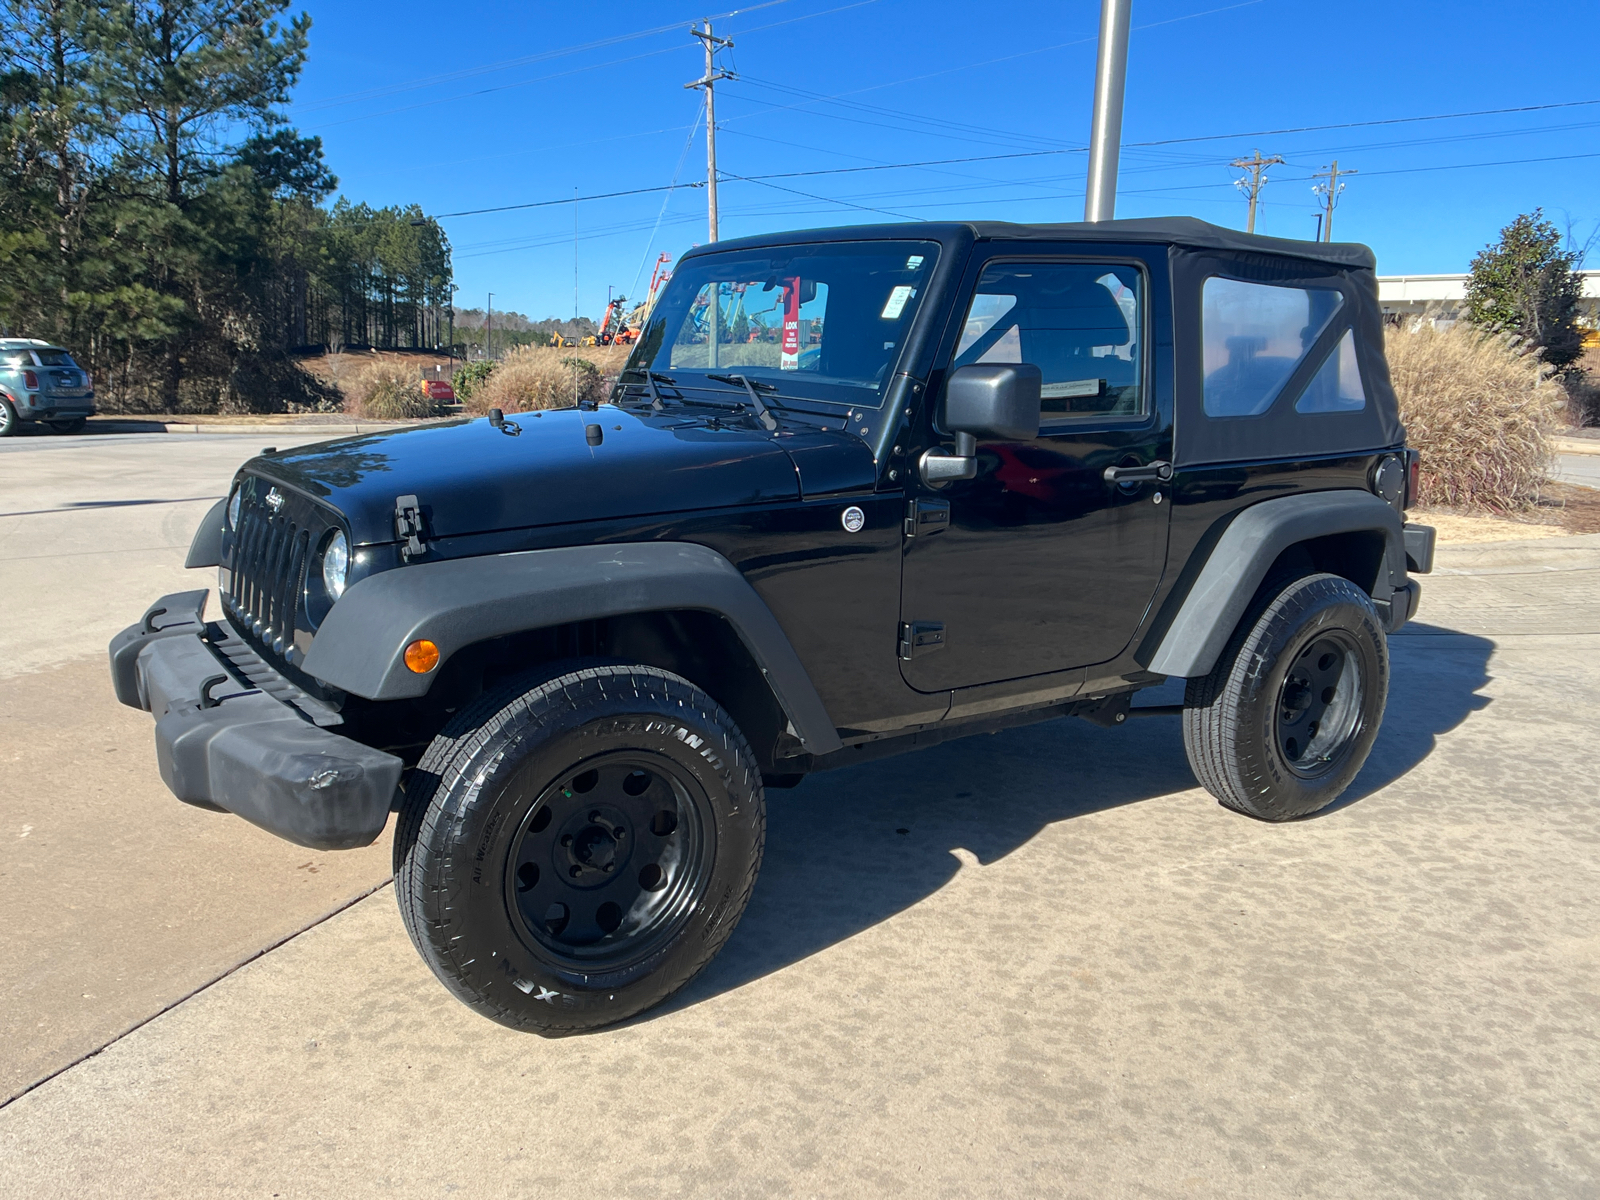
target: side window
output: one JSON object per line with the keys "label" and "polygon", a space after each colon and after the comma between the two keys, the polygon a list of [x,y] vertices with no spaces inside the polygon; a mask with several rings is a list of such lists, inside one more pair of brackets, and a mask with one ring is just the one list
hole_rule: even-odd
{"label": "side window", "polygon": [[952,366],[976,363],[1029,363],[1039,367],[1043,375],[1042,408],[1046,423],[1082,421],[1108,417],[1139,417],[1147,412],[1143,375],[1143,280],[1138,268],[1123,264],[992,263],[983,271],[970,304]]}
{"label": "side window", "polygon": [[1365,407],[1366,397],[1360,376],[1353,331],[1347,330],[1339,342],[1310,381],[1295,405],[1296,412],[1304,413],[1341,412],[1359,411]]}
{"label": "side window", "polygon": [[1208,417],[1256,417],[1269,409],[1300,362],[1343,304],[1343,296],[1337,289],[1287,287],[1211,277],[1203,285],[1202,324],[1204,385],[1203,408]]}

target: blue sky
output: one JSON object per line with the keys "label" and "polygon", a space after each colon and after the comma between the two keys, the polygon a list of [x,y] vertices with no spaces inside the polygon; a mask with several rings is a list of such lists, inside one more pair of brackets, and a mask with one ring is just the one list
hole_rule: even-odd
{"label": "blue sky", "polygon": [[[1228,162],[1256,150],[1288,160],[1270,173],[1256,229],[1276,236],[1313,237],[1316,207],[1310,177],[1333,160],[1356,169],[1335,213],[1335,237],[1371,244],[1383,274],[1455,272],[1516,213],[1538,206],[1586,239],[1600,220],[1600,84],[1574,49],[1600,45],[1600,4],[1585,2],[1311,3],[1306,0],[1134,0],[1118,216],[1188,214],[1243,229],[1246,209]],[[984,5],[931,0],[758,0],[714,25],[737,44],[719,60],[741,78],[717,87],[720,172],[745,177],[977,157],[978,161],[721,184],[721,236],[907,218],[1081,220],[1099,0],[989,0]],[[451,6],[402,0],[312,0],[311,58],[287,114],[303,131],[320,135],[344,195],[375,205],[414,202],[441,213],[703,181],[706,170],[699,93],[682,87],[703,70],[703,52],[686,27],[733,4],[594,5],[470,0]],[[570,318],[574,305],[574,205],[444,219],[454,250],[459,307],[498,307]],[[676,254],[707,239],[704,190],[681,188],[577,204],[577,307],[598,317],[609,288],[638,295],[657,252]],[[1399,119],[1542,105],[1545,110],[1418,121]],[[1267,131],[1391,121],[1303,132]]]}

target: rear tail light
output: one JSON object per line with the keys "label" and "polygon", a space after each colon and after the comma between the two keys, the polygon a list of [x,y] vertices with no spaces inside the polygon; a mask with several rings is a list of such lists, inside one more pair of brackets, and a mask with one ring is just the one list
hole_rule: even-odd
{"label": "rear tail light", "polygon": [[37,389],[39,386],[37,374],[31,370],[24,370],[23,375],[24,383],[26,388],[32,390]]}
{"label": "rear tail light", "polygon": [[1407,450],[1407,460],[1406,481],[1403,507],[1408,510],[1416,503],[1420,490],[1420,453],[1416,450]]}

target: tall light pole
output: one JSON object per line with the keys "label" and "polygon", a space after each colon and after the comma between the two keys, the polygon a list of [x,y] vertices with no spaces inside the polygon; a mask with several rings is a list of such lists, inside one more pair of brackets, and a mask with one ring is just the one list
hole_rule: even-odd
{"label": "tall light pole", "polygon": [[704,23],[704,29],[690,28],[691,35],[703,42],[705,55],[705,72],[702,78],[684,85],[686,89],[703,89],[705,94],[706,116],[708,216],[709,242],[718,241],[718,210],[716,144],[716,127],[714,107],[714,84],[720,80],[731,80],[737,78],[733,74],[715,68],[714,56],[718,48],[732,48],[734,44],[731,40],[714,36],[711,23],[708,18]]}
{"label": "tall light pole", "polygon": [[1114,219],[1116,189],[1124,97],[1131,0],[1102,0],[1102,4],[1084,220],[1089,223]]}

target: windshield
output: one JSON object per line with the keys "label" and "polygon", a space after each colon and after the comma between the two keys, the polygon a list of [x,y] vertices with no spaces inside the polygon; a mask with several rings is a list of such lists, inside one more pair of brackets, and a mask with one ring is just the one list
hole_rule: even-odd
{"label": "windshield", "polygon": [[673,274],[629,362],[628,372],[735,374],[777,387],[778,394],[877,408],[936,261],[938,244],[918,241],[879,241],[782,247],[690,258]]}

